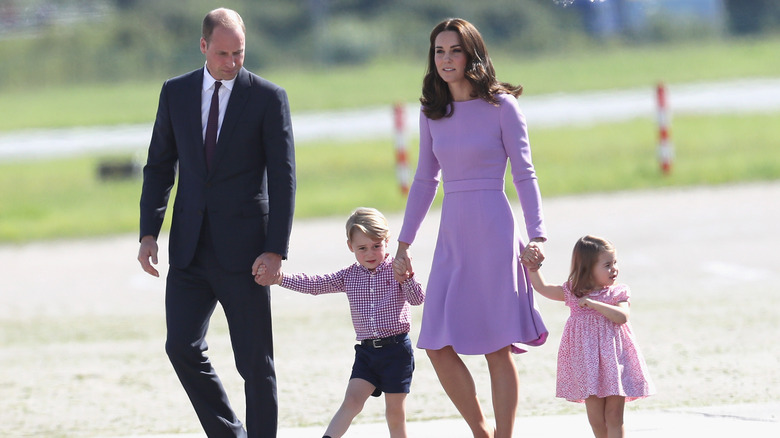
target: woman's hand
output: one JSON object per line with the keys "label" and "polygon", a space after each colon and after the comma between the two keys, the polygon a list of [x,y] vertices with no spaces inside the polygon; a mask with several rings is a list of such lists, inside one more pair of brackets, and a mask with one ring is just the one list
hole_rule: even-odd
{"label": "woman's hand", "polygon": [[413,275],[411,260],[411,256],[409,252],[409,244],[404,242],[399,241],[397,251],[393,265],[395,279],[400,283],[404,282]]}
{"label": "woman's hand", "polygon": [[527,269],[531,271],[537,271],[542,265],[542,263],[545,258],[544,251],[543,240],[532,239],[529,243],[523,250],[520,256],[520,260]]}

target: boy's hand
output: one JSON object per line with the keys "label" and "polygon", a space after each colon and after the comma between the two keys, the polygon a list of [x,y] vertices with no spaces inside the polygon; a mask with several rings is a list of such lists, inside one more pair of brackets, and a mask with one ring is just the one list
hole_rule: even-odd
{"label": "boy's hand", "polygon": [[406,259],[406,271],[407,275],[406,278],[408,279],[413,277],[414,275],[414,270],[412,266],[412,262],[411,258],[407,258],[409,259]]}
{"label": "boy's hand", "polygon": [[281,263],[282,257],[277,254],[266,252],[258,256],[252,267],[252,272],[256,283],[264,286],[268,286],[281,283]]}
{"label": "boy's hand", "polygon": [[[256,282],[259,282],[258,279],[267,274],[268,270],[266,264],[260,264],[257,269],[256,277]],[[272,284],[277,285],[282,285],[283,273],[280,271],[276,277],[272,279]]]}
{"label": "boy's hand", "polygon": [[411,266],[411,260],[407,258],[403,257],[394,260],[393,264],[394,276],[396,280],[400,283],[402,283],[413,276],[414,274],[413,270]]}

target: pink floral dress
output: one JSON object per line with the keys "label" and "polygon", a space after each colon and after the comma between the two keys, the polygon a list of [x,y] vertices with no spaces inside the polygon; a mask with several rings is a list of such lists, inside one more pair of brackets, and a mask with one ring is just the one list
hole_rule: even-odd
{"label": "pink floral dress", "polygon": [[[563,331],[558,357],[556,396],[575,402],[583,402],[588,397],[594,395],[601,398],[614,395],[626,397],[626,402],[655,394],[655,389],[649,375],[648,369],[632,330],[630,323],[615,324],[594,309],[578,307],[578,298],[570,291],[570,286],[567,282],[563,287],[565,304],[569,307],[571,312]],[[591,293],[589,297],[594,300],[614,305],[624,301],[629,301],[630,293],[629,287],[620,283]]]}

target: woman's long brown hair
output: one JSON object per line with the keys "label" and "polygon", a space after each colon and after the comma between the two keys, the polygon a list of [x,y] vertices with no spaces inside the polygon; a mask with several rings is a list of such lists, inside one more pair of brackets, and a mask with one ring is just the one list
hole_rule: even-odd
{"label": "woman's long brown hair", "polygon": [[454,110],[451,104],[453,99],[446,82],[440,77],[435,64],[435,39],[442,31],[453,31],[457,33],[462,47],[467,57],[465,76],[472,86],[472,97],[482,99],[494,105],[499,105],[495,94],[506,93],[518,97],[522,92],[522,86],[501,82],[497,80],[494,68],[483,39],[476,27],[467,21],[459,18],[451,18],[443,21],[434,27],[430,35],[430,44],[427,71],[423,80],[422,95],[420,99],[425,115],[431,119],[435,120],[451,116]]}

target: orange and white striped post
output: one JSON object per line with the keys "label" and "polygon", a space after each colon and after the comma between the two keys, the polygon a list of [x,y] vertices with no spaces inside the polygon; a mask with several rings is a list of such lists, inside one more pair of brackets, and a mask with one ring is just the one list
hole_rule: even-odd
{"label": "orange and white striped post", "polygon": [[658,157],[662,173],[666,174],[670,174],[673,155],[673,147],[670,138],[670,118],[667,105],[666,86],[662,83],[657,84],[657,98],[658,122],[659,134]]}
{"label": "orange and white striped post", "polygon": [[402,104],[398,103],[394,106],[395,132],[395,146],[396,168],[396,173],[402,195],[407,195],[409,190],[409,178],[410,174],[407,159],[407,155],[406,136],[404,120],[404,108]]}

